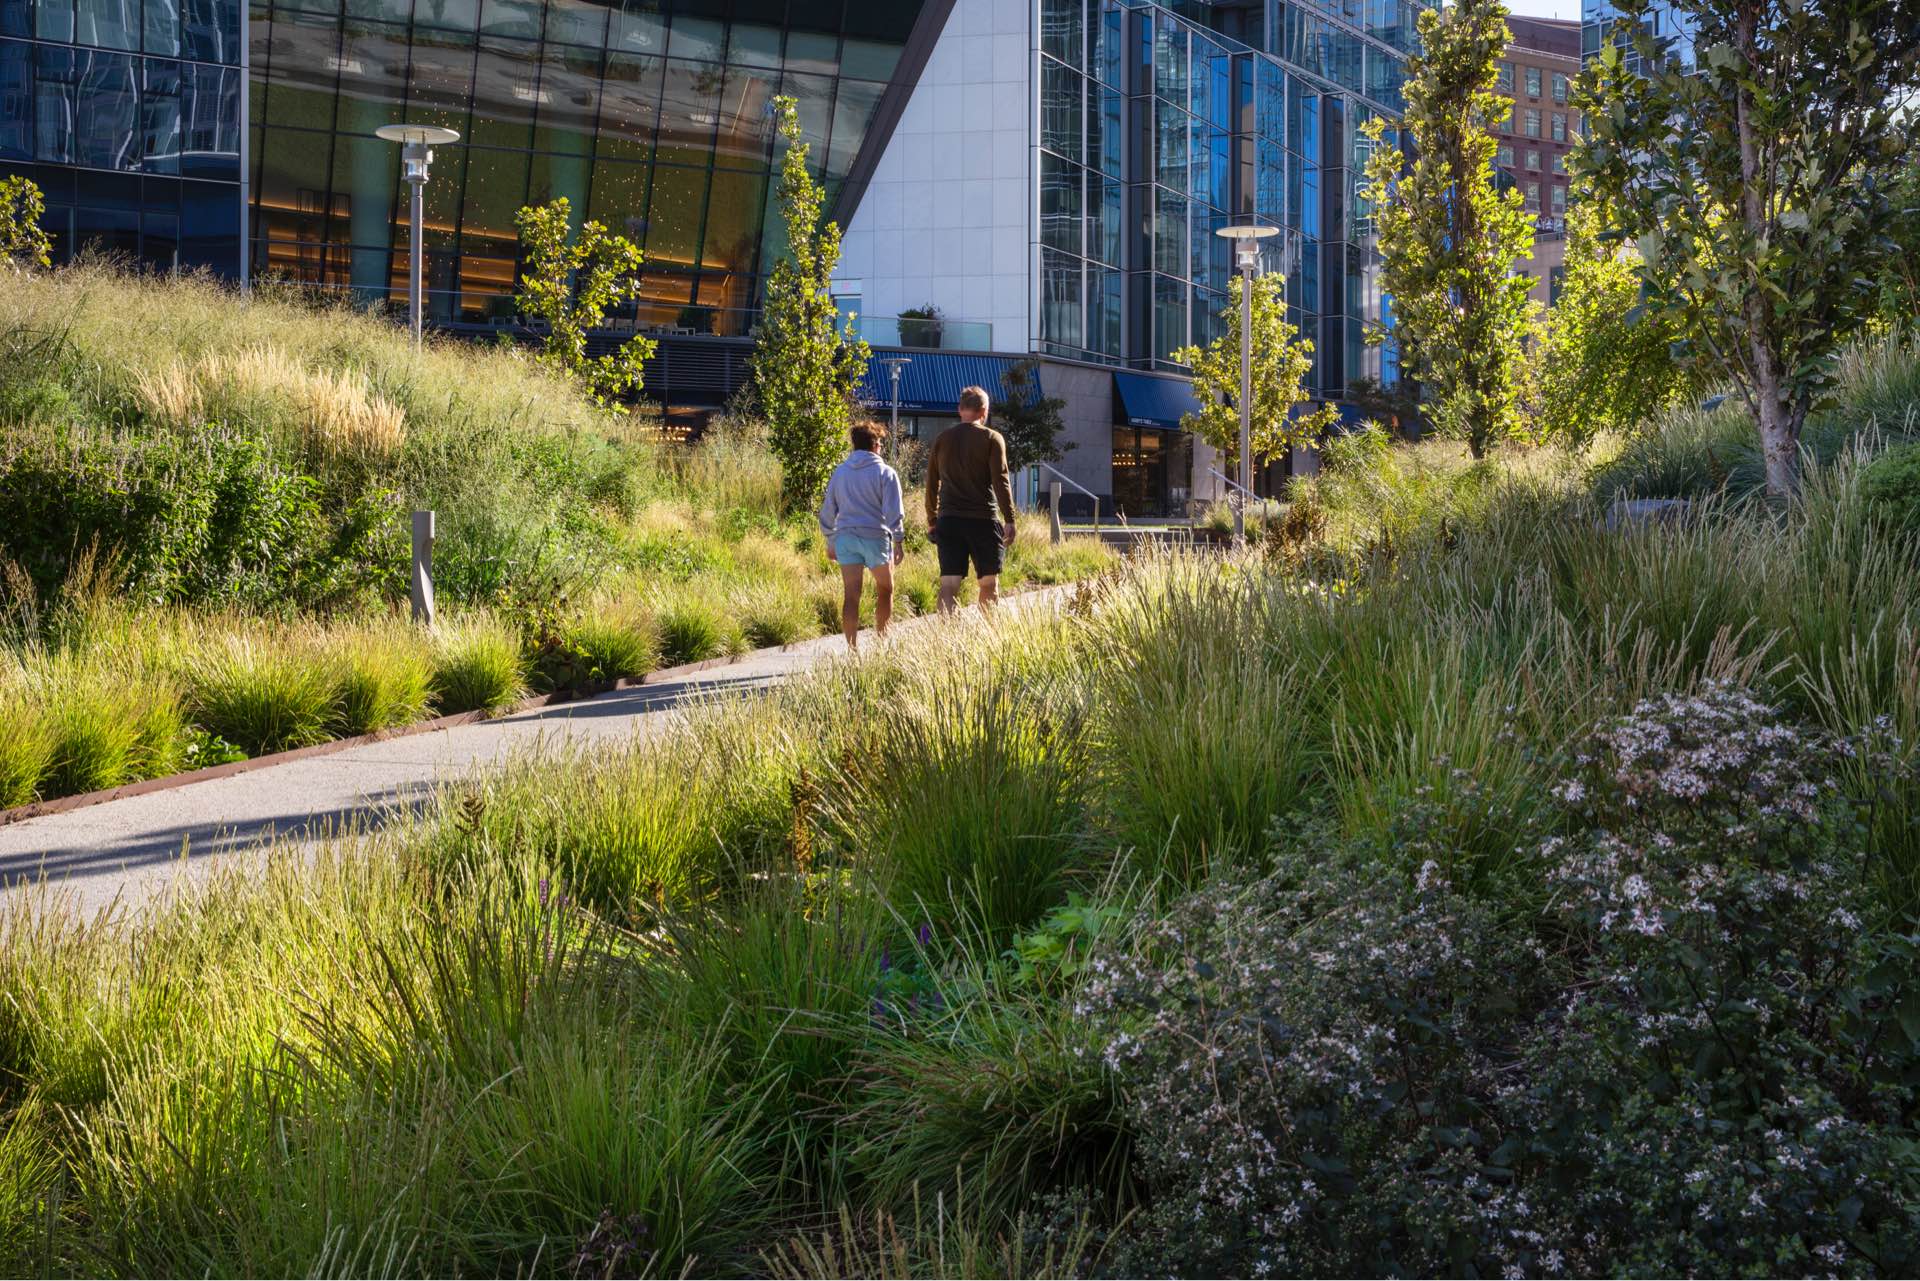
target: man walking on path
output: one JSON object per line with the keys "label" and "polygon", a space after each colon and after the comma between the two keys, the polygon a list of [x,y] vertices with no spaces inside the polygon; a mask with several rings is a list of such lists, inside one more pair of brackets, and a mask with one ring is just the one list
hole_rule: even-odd
{"label": "man walking on path", "polygon": [[819,525],[826,537],[829,558],[840,564],[843,577],[842,631],[850,649],[857,649],[860,605],[865,573],[871,570],[876,590],[876,634],[884,638],[891,618],[893,595],[892,569],[903,557],[903,496],[898,474],[877,455],[886,430],[878,424],[859,424],[850,429],[851,454],[831,474],[819,514]]}
{"label": "man walking on path", "polygon": [[945,615],[953,612],[970,561],[979,581],[979,604],[984,611],[993,608],[1004,549],[1014,542],[1016,529],[1006,444],[1002,435],[987,425],[989,399],[983,388],[972,386],[962,390],[958,404],[959,424],[944,431],[932,446],[927,469],[927,518],[939,556],[939,610]]}

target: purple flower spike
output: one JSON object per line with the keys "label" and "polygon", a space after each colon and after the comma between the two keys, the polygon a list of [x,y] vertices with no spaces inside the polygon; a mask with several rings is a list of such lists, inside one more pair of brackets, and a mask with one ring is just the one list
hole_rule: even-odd
{"label": "purple flower spike", "polygon": [[924,948],[930,944],[932,936],[931,922],[923,922],[916,933],[919,945]]}
{"label": "purple flower spike", "polygon": [[549,894],[549,881],[547,877],[542,877],[539,882],[539,907],[544,910],[548,904]]}

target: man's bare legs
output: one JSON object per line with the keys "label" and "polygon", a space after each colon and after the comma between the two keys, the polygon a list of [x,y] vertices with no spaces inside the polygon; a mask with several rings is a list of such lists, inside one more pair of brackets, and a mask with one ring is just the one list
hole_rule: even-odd
{"label": "man's bare legs", "polygon": [[[842,565],[843,589],[842,631],[850,649],[856,649],[865,569],[858,565]],[[871,567],[876,593],[876,636],[885,637],[892,615],[894,586],[891,564]]]}
{"label": "man's bare legs", "polygon": [[[957,609],[957,598],[964,580],[959,576],[941,576],[939,583],[939,612],[943,615],[953,614]],[[984,575],[978,578],[979,587],[978,604],[983,612],[991,612],[997,601],[997,575]]]}

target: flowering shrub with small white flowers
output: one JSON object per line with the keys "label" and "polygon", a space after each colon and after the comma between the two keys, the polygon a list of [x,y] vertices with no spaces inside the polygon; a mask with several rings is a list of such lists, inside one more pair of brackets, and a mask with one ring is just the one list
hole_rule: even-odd
{"label": "flowering shrub with small white flowers", "polygon": [[1432,838],[1409,833],[1419,872],[1319,840],[1281,851],[1277,871],[1253,884],[1202,891],[1141,930],[1134,948],[1098,962],[1084,1005],[1108,1027],[1106,1058],[1122,1082],[1151,1199],[1115,1248],[1120,1270],[1190,1274],[1911,1274],[1920,1263],[1920,981],[1917,941],[1875,917],[1865,830],[1831,779],[1842,755],[1874,750],[1870,739],[1841,742],[1794,727],[1750,693],[1711,686],[1696,696],[1646,701],[1567,756],[1555,835],[1541,843],[1535,865],[1554,893],[1543,918],[1518,922],[1445,882]]}

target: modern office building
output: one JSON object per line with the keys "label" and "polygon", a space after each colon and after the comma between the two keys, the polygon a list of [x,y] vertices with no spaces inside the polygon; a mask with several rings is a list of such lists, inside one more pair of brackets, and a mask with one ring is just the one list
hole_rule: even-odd
{"label": "modern office building", "polygon": [[1532,297],[1543,306],[1553,302],[1565,264],[1565,220],[1570,195],[1566,161],[1581,131],[1581,115],[1570,106],[1571,86],[1581,66],[1581,24],[1570,21],[1509,16],[1511,40],[1499,65],[1499,90],[1512,98],[1513,109],[1500,128],[1496,165],[1522,193],[1535,221],[1533,257],[1522,270],[1535,280]]}
{"label": "modern office building", "polygon": [[[781,250],[771,99],[792,94],[846,241],[836,292],[882,356],[906,356],[899,404],[909,424],[944,415],[966,381],[994,386],[1018,360],[1039,359],[1038,387],[1068,402],[1068,481],[1138,516],[1211,492],[1210,460],[1176,429],[1192,394],[1173,353],[1218,334],[1232,261],[1217,228],[1252,218],[1280,228],[1263,268],[1286,273],[1293,318],[1318,346],[1312,391],[1337,401],[1355,377],[1396,378],[1391,349],[1367,345],[1363,328],[1383,313],[1369,228],[1358,202],[1366,118],[1395,112],[1420,0],[466,0],[253,0],[243,14],[236,0],[0,0],[0,164],[42,182],[63,253],[96,239],[160,266],[207,264],[232,277],[285,277],[383,304],[403,298],[408,267],[405,195],[395,147],[373,137],[378,125],[402,121],[451,126],[463,141],[439,150],[426,194],[424,271],[430,322],[478,331],[514,324],[515,210],[556,196],[635,239],[647,254],[639,302],[614,319],[612,339],[639,328],[661,335],[647,387],[678,421],[693,422],[740,387],[764,274]],[[892,383],[877,366],[867,388],[877,407],[892,408]]]}
{"label": "modern office building", "polygon": [[231,278],[242,274],[246,195],[243,161],[246,55],[243,0],[0,0],[0,170],[33,178],[47,198],[47,227],[62,258],[89,243],[168,269],[207,267]]}
{"label": "modern office building", "polygon": [[[1622,15],[1610,0],[1582,0],[1581,50],[1583,58],[1593,57],[1609,41],[1628,48],[1627,60],[1630,67],[1638,66],[1638,54],[1633,52],[1618,27]],[[1670,56],[1692,63],[1692,37],[1685,15],[1675,11],[1672,4],[1663,2],[1654,4],[1648,15],[1647,24],[1653,37],[1666,43]]]}

